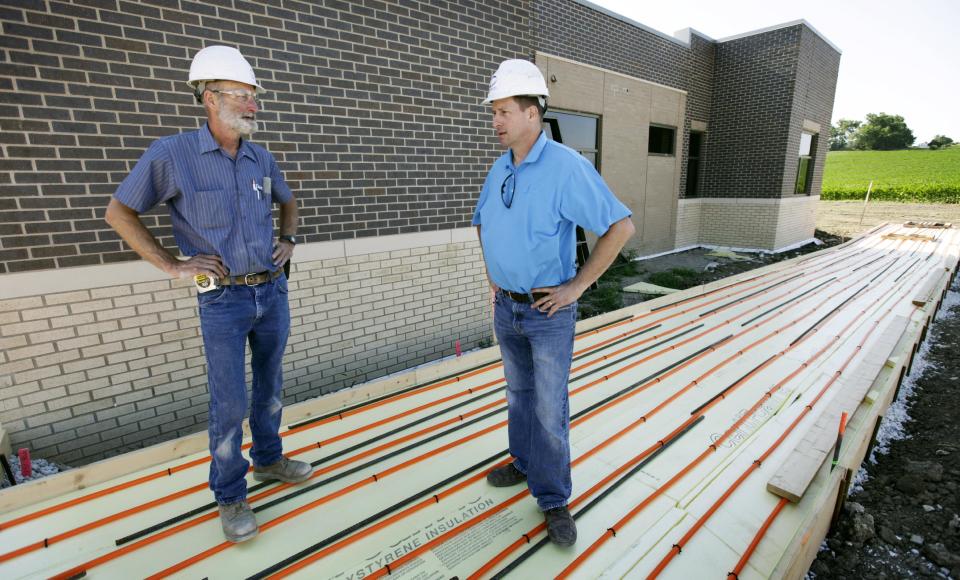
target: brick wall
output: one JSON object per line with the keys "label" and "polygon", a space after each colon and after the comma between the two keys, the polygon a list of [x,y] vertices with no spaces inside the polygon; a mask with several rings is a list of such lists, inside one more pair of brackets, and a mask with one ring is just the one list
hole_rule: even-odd
{"label": "brick wall", "polygon": [[708,122],[713,104],[714,42],[692,33],[689,45],[609,15],[574,0],[539,0],[533,3],[531,42],[536,50],[671,87],[688,91],[686,115],[683,127],[678,127],[678,143],[681,156],[681,178],[678,185],[678,195],[685,191],[687,145],[691,120]]}
{"label": "brick wall", "polygon": [[[202,109],[194,103],[185,82],[191,56],[206,44],[223,43],[240,47],[269,92],[262,114],[263,130],[254,137],[276,155],[301,203],[301,234],[309,242],[466,227],[486,170],[498,152],[484,107],[480,105],[490,74],[501,59],[530,54],[528,3],[491,0],[421,1],[285,2],[156,0],[137,2],[121,0],[23,0],[0,8],[0,273],[111,263],[135,258],[101,220],[109,197],[152,139],[200,126]],[[164,207],[145,219],[166,246],[174,247]]]}
{"label": "brick wall", "polygon": [[700,244],[700,233],[702,221],[702,204],[700,199],[684,199],[678,201],[677,211],[676,230],[674,248],[684,248]]}
{"label": "brick wall", "polygon": [[840,54],[809,28],[802,28],[800,41],[797,78],[793,98],[793,106],[790,118],[790,138],[787,145],[787,161],[784,173],[784,189],[789,193],[794,192],[798,161],[799,141],[804,121],[811,121],[820,125],[820,134],[816,142],[813,172],[810,188],[811,195],[821,195],[823,171],[829,146],[829,136],[836,85],[838,77]]}
{"label": "brick wall", "polygon": [[[66,292],[25,295],[0,301],[0,422],[9,433],[14,446],[30,446],[37,455],[76,465],[205,429],[207,414],[206,368],[196,309],[196,293],[189,281],[167,281],[147,266],[140,282],[76,289]],[[465,351],[492,337],[481,252],[472,228],[445,233],[446,243],[438,233],[385,237],[377,244],[345,246],[343,242],[316,243],[309,251],[322,259],[304,259],[297,264],[290,283],[292,333],[284,359],[285,403],[300,401],[454,353],[456,339]],[[41,281],[39,273],[10,274],[26,289],[30,280]]]}
{"label": "brick wall", "polygon": [[784,188],[784,165],[790,131],[790,123],[798,62],[799,44],[802,26],[796,25],[720,43],[717,47],[714,96],[716,104],[710,122],[706,142],[707,165],[702,182],[704,197],[779,197],[792,193]]}
{"label": "brick wall", "polygon": [[[692,31],[687,44],[615,17],[578,0],[542,0],[534,3],[531,40],[537,50],[687,91],[687,111],[684,126],[679,128],[681,171],[677,195],[684,197],[686,178],[686,157],[691,120],[708,123],[701,167],[700,197],[749,197],[772,198],[792,195],[803,114],[829,128],[840,54],[806,25],[798,24],[724,41],[713,41]],[[812,193],[819,194],[822,173],[815,173]],[[822,171],[824,148],[819,153],[815,171]]]}

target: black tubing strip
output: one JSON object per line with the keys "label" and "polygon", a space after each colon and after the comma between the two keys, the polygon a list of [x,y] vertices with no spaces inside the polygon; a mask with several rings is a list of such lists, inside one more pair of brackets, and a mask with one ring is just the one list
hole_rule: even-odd
{"label": "black tubing strip", "polygon": [[719,288],[680,300],[651,309],[650,312],[654,312],[681,304],[695,299],[704,297],[738,285],[762,278],[766,274],[760,274]]}
{"label": "black tubing strip", "polygon": [[372,444],[380,442],[384,439],[402,432],[416,426],[425,421],[431,420],[456,409],[473,403],[507,389],[503,386],[468,400],[462,401],[444,409],[433,413],[427,416],[399,426],[389,431],[358,443],[317,460],[310,463],[315,467],[363,448]]}
{"label": "black tubing strip", "polygon": [[907,274],[920,260],[918,257],[917,259],[910,263],[908,267],[893,281],[895,282],[899,282],[901,278]]}
{"label": "black tubing strip", "polygon": [[428,487],[423,490],[372,515],[294,554],[247,578],[247,580],[259,580],[283,569],[311,554],[324,548],[343,538],[352,534],[369,525],[438,490],[507,454],[509,450],[505,449],[447,478]]}
{"label": "black tubing strip", "polygon": [[17,483],[10,464],[5,454],[0,453],[0,465],[1,465],[6,478],[8,482],[11,487],[17,485]]}
{"label": "black tubing strip", "polygon": [[361,403],[322,415],[288,426],[287,429],[290,430],[311,424],[368,406],[375,403],[382,401],[419,389],[480,369],[497,364],[502,360],[500,358],[480,365],[473,367],[420,384],[414,385]]}
{"label": "black tubing strip", "polygon": [[607,369],[656,348],[703,327],[702,323],[669,337],[659,342],[650,345],[637,351],[623,356],[599,367],[587,371],[568,381],[571,382],[579,380]]}
{"label": "black tubing strip", "polygon": [[[503,360],[499,358],[476,366],[420,384],[409,387],[348,407],[322,415],[288,426],[288,430],[297,428],[318,422],[348,412],[359,409],[384,400],[422,388],[480,369],[497,364]],[[601,330],[605,328],[633,318],[633,316],[626,316],[606,323],[595,328],[588,329],[574,335],[579,336]]]}
{"label": "black tubing strip", "polygon": [[897,261],[898,260],[894,260],[891,264],[881,270],[872,278],[868,281],[871,283],[884,274],[891,268],[896,265]]}
{"label": "black tubing strip", "polygon": [[789,346],[793,346],[813,331],[818,325],[844,307],[859,295],[863,291],[870,285],[864,285],[850,296],[844,300],[825,314],[805,330],[790,343]]}
{"label": "black tubing strip", "polygon": [[698,316],[703,317],[711,314],[735,304],[742,302],[747,299],[768,291],[771,289],[801,277],[805,274],[797,274],[770,285],[762,288],[733,300],[699,314]]}
{"label": "black tubing strip", "polygon": [[660,324],[656,324],[656,325],[631,333],[627,336],[596,349],[581,354],[572,358],[572,362],[575,362],[589,356],[593,355],[606,349],[629,340],[637,336],[639,336],[652,331],[663,326]]}
{"label": "black tubing strip", "polygon": [[[253,508],[254,512],[262,511],[288,500],[358,472],[399,455],[474,424],[506,411],[506,406],[486,414],[464,422],[457,426],[419,441],[406,447],[401,448],[386,454],[368,462],[339,473],[324,480],[319,481],[307,486],[299,487],[295,491],[266,503]],[[371,476],[376,480],[376,473]]]}
{"label": "black tubing strip", "polygon": [[[662,445],[649,456],[640,462],[582,508],[571,516],[576,520],[586,513],[651,462],[662,452],[688,432],[705,417],[700,416],[685,428],[666,441],[661,441]],[[543,537],[535,544],[530,547],[493,576],[491,580],[499,580],[512,571],[544,546],[550,542],[549,537]],[[608,528],[615,535],[615,530]]]}
{"label": "black tubing strip", "polygon": [[[506,406],[468,421],[405,447],[399,449],[326,479],[304,487],[298,487],[296,491],[254,508],[253,512],[257,512],[347,476],[437,439],[504,411]],[[118,546],[147,535],[176,523],[217,507],[216,501],[204,505],[173,517],[122,538],[115,541]],[[267,481],[248,488],[248,493],[275,483],[275,481]],[[311,463],[315,465],[327,461],[332,457],[326,457]]]}
{"label": "black tubing strip", "polygon": [[[207,511],[216,507],[216,502],[210,502],[187,512],[185,512],[124,537],[115,540],[117,547],[153,533],[174,524]],[[409,446],[342,473],[335,477],[300,489],[306,491],[333,481],[340,477],[354,473],[359,470],[436,439],[468,425],[503,411],[505,409],[499,409],[481,417],[462,424]],[[386,435],[382,435],[371,439],[311,462],[314,467],[356,450],[373,442],[381,440]],[[621,362],[696,329],[703,325],[699,325],[688,330],[635,353],[628,355],[600,368],[602,369]],[[492,391],[433,414],[430,418],[504,390],[505,386]],[[247,493],[257,491],[275,482],[267,481],[249,487]],[[415,422],[398,427],[388,434],[394,434],[424,420],[420,419]],[[255,512],[267,505],[274,505],[279,501],[294,496],[289,495],[254,509]],[[590,372],[570,380],[571,381],[587,376]],[[590,408],[577,414],[574,418],[596,406]]]}
{"label": "black tubing strip", "polygon": [[865,263],[857,267],[852,269],[851,272],[855,272],[859,270],[867,267],[886,258],[885,254],[875,259]]}
{"label": "black tubing strip", "polygon": [[772,312],[785,306],[822,287],[838,279],[836,277],[832,277],[804,292],[789,299],[767,310],[742,323],[741,327],[747,326],[758,319],[763,317]]}
{"label": "black tubing strip", "polygon": [[726,393],[728,392],[742,382],[750,375],[777,357],[777,355],[773,355],[749,371],[732,383],[711,397],[706,401],[694,409],[690,414],[695,415],[699,413],[702,409],[710,404],[717,399],[725,397]]}
{"label": "black tubing strip", "polygon": [[660,376],[709,350],[730,339],[733,335],[729,335],[721,340],[706,346],[691,354],[654,372],[640,380],[583,409],[577,413],[571,416],[571,420],[577,419],[582,416],[635,389],[641,385]]}

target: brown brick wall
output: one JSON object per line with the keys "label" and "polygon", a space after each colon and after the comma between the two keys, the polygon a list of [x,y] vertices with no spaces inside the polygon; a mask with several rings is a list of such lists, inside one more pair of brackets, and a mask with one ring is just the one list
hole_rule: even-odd
{"label": "brown brick wall", "polygon": [[[203,110],[194,103],[185,82],[192,54],[207,44],[222,43],[237,46],[249,58],[269,93],[262,113],[263,129],[254,139],[274,153],[301,203],[301,233],[308,242],[455,228],[467,225],[486,170],[498,153],[482,100],[489,76],[501,59],[529,54],[527,3],[490,0],[446,2],[395,2],[377,1],[275,2],[158,0],[139,2],[111,0],[39,1],[5,2],[0,14],[0,273],[116,262],[135,258],[101,219],[109,197],[153,138],[199,127]],[[165,208],[156,209],[144,219],[167,247],[174,247]]]}

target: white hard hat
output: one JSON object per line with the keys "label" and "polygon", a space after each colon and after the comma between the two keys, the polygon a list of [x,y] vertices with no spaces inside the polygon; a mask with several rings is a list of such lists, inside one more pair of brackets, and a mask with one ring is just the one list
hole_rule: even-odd
{"label": "white hard hat", "polygon": [[194,90],[199,102],[200,97],[197,93],[202,91],[201,83],[217,80],[230,80],[244,83],[255,87],[256,92],[263,92],[263,88],[257,81],[253,68],[236,48],[220,45],[213,45],[200,50],[194,57],[188,74],[188,83]]}
{"label": "white hard hat", "polygon": [[488,104],[495,100],[515,96],[530,96],[541,97],[541,104],[543,104],[543,98],[548,97],[549,93],[543,76],[538,67],[530,61],[519,59],[510,59],[502,62],[490,80],[488,95],[482,104]]}

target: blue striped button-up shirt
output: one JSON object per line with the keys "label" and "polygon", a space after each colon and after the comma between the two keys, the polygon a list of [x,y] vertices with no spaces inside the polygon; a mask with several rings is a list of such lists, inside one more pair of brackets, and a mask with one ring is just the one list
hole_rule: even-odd
{"label": "blue striped button-up shirt", "polygon": [[232,276],[272,270],[273,235],[272,202],[285,203],[293,197],[273,156],[261,146],[242,140],[235,159],[224,152],[206,125],[199,130],[161,138],[149,147],[114,195],[119,202],[140,213],[146,212],[160,203],[167,202],[175,239],[183,255],[207,254],[220,256]]}

